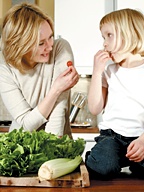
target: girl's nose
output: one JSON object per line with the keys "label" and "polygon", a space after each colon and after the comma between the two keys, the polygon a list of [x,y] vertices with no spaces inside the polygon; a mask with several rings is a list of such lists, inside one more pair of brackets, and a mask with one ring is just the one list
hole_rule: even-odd
{"label": "girl's nose", "polygon": [[107,49],[107,45],[105,41],[104,40],[103,46],[105,51]]}

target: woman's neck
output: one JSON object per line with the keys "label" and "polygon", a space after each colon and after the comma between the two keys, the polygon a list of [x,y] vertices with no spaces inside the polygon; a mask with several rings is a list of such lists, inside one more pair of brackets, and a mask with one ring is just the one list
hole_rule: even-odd
{"label": "woman's neck", "polygon": [[22,60],[23,66],[25,70],[34,68],[37,64],[38,63],[30,62],[31,61],[28,62],[24,57]]}

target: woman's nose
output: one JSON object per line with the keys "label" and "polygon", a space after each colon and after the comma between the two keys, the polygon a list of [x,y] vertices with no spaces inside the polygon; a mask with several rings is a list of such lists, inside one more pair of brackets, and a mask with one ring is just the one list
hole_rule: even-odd
{"label": "woman's nose", "polygon": [[45,47],[47,48],[50,47],[50,42],[47,40],[45,43]]}
{"label": "woman's nose", "polygon": [[52,44],[51,40],[47,40],[45,44],[45,48],[48,49],[52,48],[53,42]]}

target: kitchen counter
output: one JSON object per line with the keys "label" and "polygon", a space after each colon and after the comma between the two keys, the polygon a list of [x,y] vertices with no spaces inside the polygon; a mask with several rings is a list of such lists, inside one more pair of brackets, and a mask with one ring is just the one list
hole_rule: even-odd
{"label": "kitchen counter", "polygon": [[132,178],[126,177],[122,177],[124,178],[119,178],[111,180],[106,181],[98,180],[91,180],[90,183],[91,183],[90,187],[84,188],[47,188],[29,187],[0,187],[0,191],[5,192],[68,192],[107,192],[130,192],[128,191],[135,192],[143,192],[144,190],[144,184],[143,180],[139,179]]}
{"label": "kitchen counter", "polygon": [[[87,128],[72,128],[72,133],[99,133],[99,131],[97,127],[91,127]],[[8,132],[9,128],[8,126],[0,126],[0,132],[4,132],[2,133],[7,132]]]}
{"label": "kitchen counter", "polygon": [[9,131],[9,126],[0,126],[0,133],[4,133]]}
{"label": "kitchen counter", "polygon": [[99,133],[99,129],[96,127],[90,127],[86,128],[72,128],[72,133]]}

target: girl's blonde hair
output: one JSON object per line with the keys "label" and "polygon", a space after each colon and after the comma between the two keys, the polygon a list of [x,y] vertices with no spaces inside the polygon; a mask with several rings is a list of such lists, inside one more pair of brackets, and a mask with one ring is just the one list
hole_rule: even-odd
{"label": "girl's blonde hair", "polygon": [[122,41],[122,49],[119,51],[122,53],[126,52],[130,52],[134,54],[142,54],[140,55],[144,56],[144,16],[140,11],[132,9],[126,8],[128,9],[123,9],[112,12],[106,15],[101,19],[100,24],[100,30],[104,23],[110,23],[115,30],[117,35],[117,41],[121,40],[120,39],[121,37]]}
{"label": "girl's blonde hair", "polygon": [[24,73],[25,69],[29,69],[32,67],[30,66],[25,66],[22,62],[23,56],[35,47],[34,51],[35,53],[37,49],[39,44],[39,30],[42,23],[45,19],[48,22],[54,34],[54,31],[53,22],[51,19],[47,14],[43,13],[43,12],[39,7],[34,4],[22,3],[23,4],[18,4],[9,9],[3,21],[2,29],[1,42],[1,49],[6,61],[6,62],[10,64],[16,68],[22,73]]}

